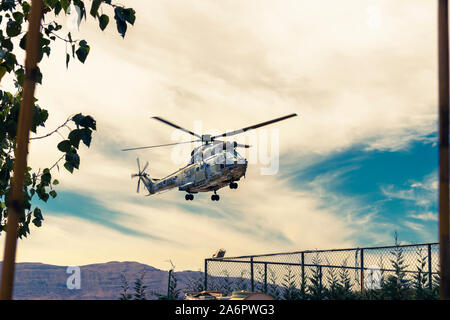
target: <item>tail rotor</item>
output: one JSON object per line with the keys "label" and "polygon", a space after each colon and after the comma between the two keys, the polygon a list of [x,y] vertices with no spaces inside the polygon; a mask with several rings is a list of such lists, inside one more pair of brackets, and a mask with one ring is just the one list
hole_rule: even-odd
{"label": "tail rotor", "polygon": [[148,175],[145,171],[147,168],[149,164],[148,160],[145,165],[141,171],[139,158],[137,158],[138,173],[137,174],[133,174],[132,173],[131,178],[137,177],[139,178],[137,186],[137,193],[139,193],[140,187],[140,183],[142,179],[145,186],[145,177],[146,179]]}

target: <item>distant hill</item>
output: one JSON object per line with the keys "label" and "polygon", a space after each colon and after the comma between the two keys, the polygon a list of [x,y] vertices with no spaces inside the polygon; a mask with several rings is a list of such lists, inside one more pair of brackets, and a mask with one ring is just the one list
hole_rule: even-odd
{"label": "distant hill", "polygon": [[[167,294],[168,271],[161,270],[148,265],[135,262],[113,262],[103,263],[80,266],[81,274],[81,289],[68,289],[66,283],[70,274],[66,273],[67,266],[57,266],[40,263],[16,263],[16,269],[15,280],[14,299],[103,299],[118,299],[122,290],[121,285],[122,283],[120,275],[124,274],[130,286],[130,293],[133,293],[133,287],[135,279],[139,276],[142,270],[146,270],[144,282],[147,287],[146,292],[150,293],[151,291],[163,294]],[[176,272],[177,282],[177,288],[181,289],[182,294],[194,279],[199,279],[203,275],[198,271],[182,271]],[[157,297],[148,295],[148,299],[154,299]]]}

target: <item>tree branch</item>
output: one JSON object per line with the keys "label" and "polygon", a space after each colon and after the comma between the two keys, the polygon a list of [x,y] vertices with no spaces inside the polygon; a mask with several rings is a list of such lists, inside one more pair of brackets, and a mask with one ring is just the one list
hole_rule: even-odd
{"label": "tree branch", "polygon": [[54,130],[47,134],[42,136],[34,137],[28,139],[33,140],[35,140],[45,138],[57,132],[58,132],[58,130],[67,125],[68,122],[72,120],[73,116],[72,114],[62,125],[61,125]]}

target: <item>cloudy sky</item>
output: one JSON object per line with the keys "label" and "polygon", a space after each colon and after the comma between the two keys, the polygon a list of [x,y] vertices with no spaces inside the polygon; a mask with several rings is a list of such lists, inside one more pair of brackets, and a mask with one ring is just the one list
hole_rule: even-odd
{"label": "cloudy sky", "polygon": [[[47,128],[41,128],[38,134],[45,134],[63,122],[69,115],[80,112],[94,116],[98,127],[90,149],[82,147],[80,170],[72,174],[54,171],[60,182],[57,198],[43,205],[45,222],[41,228],[32,228],[30,238],[19,242],[18,260],[70,265],[133,260],[168,270],[170,258],[179,269],[201,269],[204,257],[209,257],[219,248],[226,248],[228,256],[288,251],[393,244],[393,231],[398,231],[401,241],[410,243],[437,241],[437,124],[436,1],[422,0],[398,1],[366,0],[196,1],[121,1],[136,9],[136,23],[122,40],[112,23],[103,33],[91,17],[74,32],[76,38],[86,38],[92,49],[86,63],[73,62],[65,69],[65,47],[62,42],[52,49],[52,58],[41,63],[44,81],[37,91],[40,104],[50,112]],[[136,181],[129,178],[136,170],[136,157],[149,162],[149,176],[160,178],[180,168],[188,159],[179,160],[178,150],[170,148],[122,152],[121,148],[174,142],[191,138],[149,118],[158,115],[190,129],[199,128],[205,133],[236,129],[294,112],[299,116],[257,131],[253,137],[254,150],[263,150],[272,134],[280,138],[269,140],[269,146],[279,150],[279,169],[276,175],[261,175],[261,169],[268,166],[259,155],[236,190],[224,189],[219,192],[222,200],[211,202],[209,194],[196,195],[194,201],[185,202],[183,193],[174,191],[150,197],[136,193]],[[63,138],[55,134],[50,139],[31,141],[29,160],[34,167],[47,167],[61,156],[55,145]],[[251,141],[249,134],[240,137],[240,141]],[[242,155],[255,156],[251,149]]]}

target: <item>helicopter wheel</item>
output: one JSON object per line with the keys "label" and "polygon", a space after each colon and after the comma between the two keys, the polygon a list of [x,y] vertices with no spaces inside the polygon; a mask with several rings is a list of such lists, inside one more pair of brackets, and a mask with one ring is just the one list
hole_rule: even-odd
{"label": "helicopter wheel", "polygon": [[214,201],[219,201],[220,197],[218,196],[220,195],[214,194],[211,196],[211,200]]}
{"label": "helicopter wheel", "polygon": [[185,198],[188,202],[188,200],[193,200],[194,198],[193,194],[187,194],[186,193]]}
{"label": "helicopter wheel", "polygon": [[237,189],[238,188],[238,184],[234,182],[231,182],[229,186],[230,186],[230,189]]}

